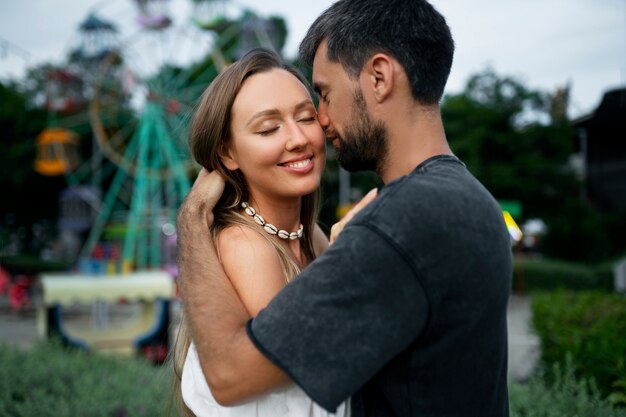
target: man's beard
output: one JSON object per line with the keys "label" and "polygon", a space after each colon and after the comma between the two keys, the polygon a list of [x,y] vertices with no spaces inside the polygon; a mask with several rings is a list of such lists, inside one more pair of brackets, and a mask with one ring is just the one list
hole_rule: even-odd
{"label": "man's beard", "polygon": [[372,170],[376,172],[380,175],[382,169],[385,165],[388,153],[388,133],[385,124],[381,121],[375,122],[371,119],[367,110],[362,92],[359,88],[354,94],[354,101],[351,117],[352,121],[345,129],[344,136],[339,136],[336,131],[340,144],[336,150],[336,154],[337,160],[342,167],[351,172],[355,171]]}

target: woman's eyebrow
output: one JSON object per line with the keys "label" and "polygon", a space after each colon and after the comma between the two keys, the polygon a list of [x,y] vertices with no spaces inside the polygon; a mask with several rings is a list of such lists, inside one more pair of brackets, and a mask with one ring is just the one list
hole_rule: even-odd
{"label": "woman's eyebrow", "polygon": [[313,103],[311,99],[308,98],[304,100],[296,105],[294,109],[297,111],[307,107],[309,106],[313,106]]}
{"label": "woman's eyebrow", "polygon": [[280,111],[278,109],[274,108],[275,109],[268,109],[260,111],[254,114],[249,120],[246,125],[247,126],[248,126],[255,120],[259,118],[264,116],[275,115],[280,114]]}

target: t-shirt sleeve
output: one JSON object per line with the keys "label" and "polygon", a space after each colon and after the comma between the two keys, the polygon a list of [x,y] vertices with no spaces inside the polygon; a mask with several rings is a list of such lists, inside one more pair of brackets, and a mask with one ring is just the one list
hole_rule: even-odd
{"label": "t-shirt sleeve", "polygon": [[402,252],[397,249],[392,240],[370,227],[361,225],[348,225],[336,242],[278,294],[267,307],[248,323],[248,335],[259,350],[286,373],[317,403],[332,413],[337,406],[355,392],[396,355],[406,348],[420,333],[427,319],[428,305],[416,273]]}

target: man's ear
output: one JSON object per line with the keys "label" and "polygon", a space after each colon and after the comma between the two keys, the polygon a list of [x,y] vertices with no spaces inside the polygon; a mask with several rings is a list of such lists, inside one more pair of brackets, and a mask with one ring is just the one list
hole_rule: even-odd
{"label": "man's ear", "polygon": [[228,170],[233,171],[239,169],[239,165],[235,159],[234,159],[230,148],[223,147],[218,151],[218,155],[221,161]]}
{"label": "man's ear", "polygon": [[393,90],[394,84],[394,68],[395,63],[387,54],[381,53],[377,53],[368,60],[364,69],[366,78],[366,86],[370,88],[377,102],[381,103],[382,102],[389,97]]}

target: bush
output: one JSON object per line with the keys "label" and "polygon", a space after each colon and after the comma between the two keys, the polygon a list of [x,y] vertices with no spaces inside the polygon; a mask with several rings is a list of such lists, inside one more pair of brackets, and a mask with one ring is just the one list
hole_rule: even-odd
{"label": "bush", "polygon": [[566,199],[550,207],[553,215],[544,217],[548,227],[548,232],[542,241],[540,251],[549,257],[574,261],[597,262],[626,255],[626,241],[622,232],[626,229],[626,207],[610,209],[599,209],[588,202],[575,199]]}
{"label": "bush", "polygon": [[562,289],[575,290],[591,290],[612,291],[614,287],[613,262],[607,262],[591,266],[586,264],[541,258],[532,258],[517,256],[514,260],[514,276],[513,289],[527,292]]}
{"label": "bush", "polygon": [[0,415],[15,417],[75,417],[80,416],[101,417],[138,417],[167,416],[166,410],[171,378],[168,370],[149,364],[146,360],[108,356],[66,349],[55,343],[37,345],[28,350],[20,350],[14,347],[0,345]]}
{"label": "bush", "polygon": [[[132,417],[136,416],[151,417],[167,416],[167,405],[171,375],[169,368],[158,368],[144,360],[100,355],[64,348],[54,343],[37,345],[28,351],[0,344],[0,416],[23,417],[70,417],[85,416]],[[576,416],[611,417],[626,417],[626,410],[614,409],[608,401],[603,400],[593,384],[589,384],[584,380],[576,381],[570,360],[562,372],[558,364],[554,366],[554,384],[548,385],[542,375],[537,375],[525,384],[511,384],[510,389],[510,401],[511,417],[572,417]]]}
{"label": "bush", "polygon": [[571,199],[563,201],[559,206],[553,208],[555,215],[551,218],[545,218],[548,228],[548,232],[543,241],[541,251],[551,257],[561,259],[591,262],[597,262],[616,255],[618,248],[612,246],[605,220],[605,214],[585,201]]}
{"label": "bush", "polygon": [[[512,384],[509,389],[510,395],[510,417],[516,417],[610,417],[626,417],[626,410],[616,408],[608,401],[603,398],[594,384],[584,379],[577,380],[574,373],[574,368],[570,358],[564,365],[554,364],[549,373],[542,373],[535,376],[528,382],[524,384]],[[554,383],[548,384],[546,382],[548,375]]]}
{"label": "bush", "polygon": [[557,291],[551,293],[537,294],[533,297],[532,306],[533,326],[541,341],[541,358],[543,363],[550,366],[564,361],[567,355],[571,355],[577,373],[581,378],[594,379],[601,393],[618,401],[626,391],[625,387],[620,387],[626,380],[626,298],[620,295],[593,291],[572,292]]}

